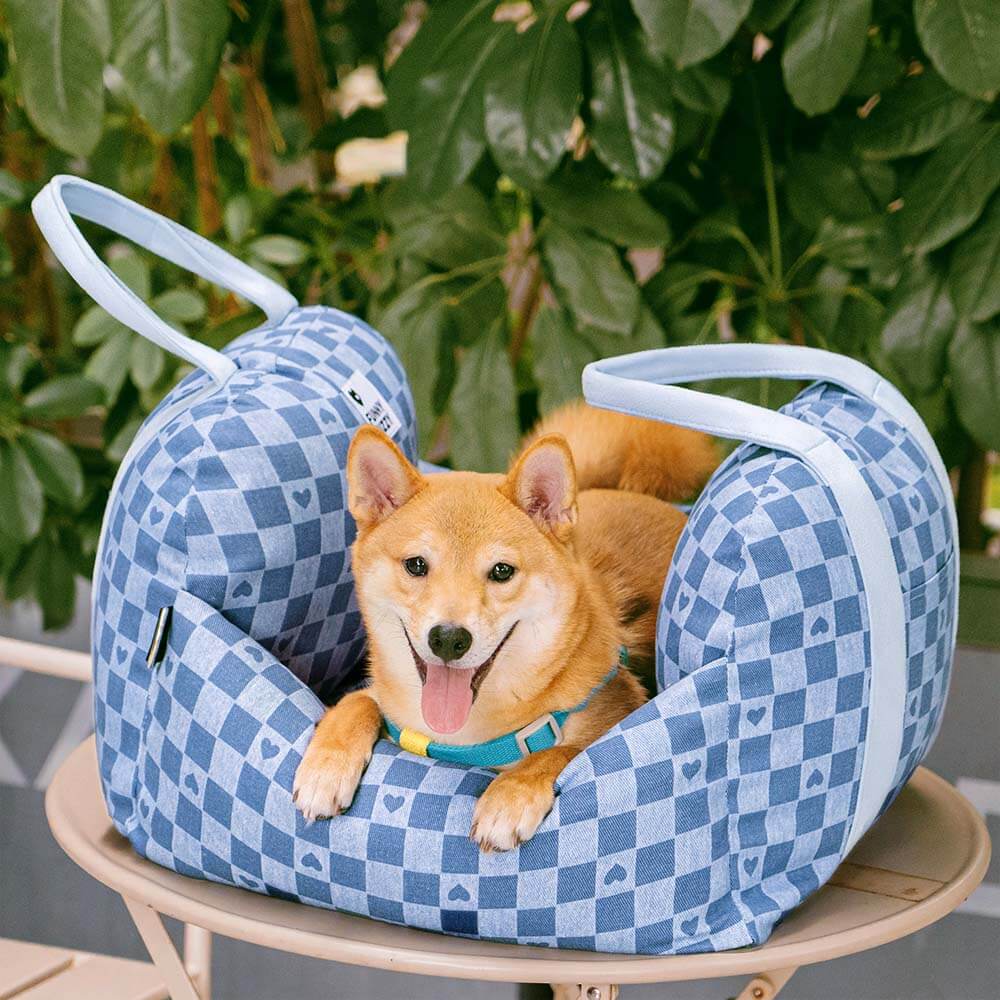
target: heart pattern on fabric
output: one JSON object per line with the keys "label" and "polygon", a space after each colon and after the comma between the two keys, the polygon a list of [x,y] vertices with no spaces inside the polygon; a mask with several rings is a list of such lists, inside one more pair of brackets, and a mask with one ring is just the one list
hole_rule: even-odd
{"label": "heart pattern on fabric", "polygon": [[241,873],[239,876],[240,881],[244,883],[247,886],[253,888],[258,888],[258,883],[253,879]]}
{"label": "heart pattern on fabric", "polygon": [[451,901],[459,901],[466,902],[471,899],[470,893],[462,884],[457,884],[448,892],[448,899]]}
{"label": "heart pattern on fabric", "polygon": [[743,864],[744,870],[748,875],[752,875],[756,869],[759,859],[758,857],[748,858],[750,857],[744,859]]}
{"label": "heart pattern on fabric", "polygon": [[189,773],[186,777],[184,782],[185,786],[196,796],[201,792],[197,781],[193,774]]}
{"label": "heart pattern on fabric", "polygon": [[825,618],[821,616],[813,623],[811,630],[811,636],[814,637],[818,635],[827,633],[829,630],[829,623]]}
{"label": "heart pattern on fabric", "polygon": [[678,605],[679,609],[683,610],[688,604],[690,599],[687,594],[681,593],[679,598]]}
{"label": "heart pattern on fabric", "polygon": [[302,508],[305,509],[310,503],[312,496],[311,490],[307,488],[292,493],[293,500]]}
{"label": "heart pattern on fabric", "polygon": [[302,861],[303,866],[317,871],[322,871],[322,865],[318,858],[311,852],[304,854]]}
{"label": "heart pattern on fabric", "polygon": [[761,721],[766,713],[766,707],[762,706],[757,708],[748,710],[746,714],[748,720],[752,725],[757,726]]}
{"label": "heart pattern on fabric", "polygon": [[884,429],[890,434],[895,435],[901,430],[900,426],[893,421],[888,420],[883,422]]}
{"label": "heart pattern on fabric", "polygon": [[701,760],[693,760],[682,765],[682,772],[688,780],[692,779],[701,769]]}
{"label": "heart pattern on fabric", "polygon": [[320,412],[320,419],[325,423],[335,422],[335,416],[327,410],[323,409]]}
{"label": "heart pattern on fabric", "polygon": [[760,496],[763,497],[775,494],[780,492],[778,487],[772,484],[764,486],[760,491]]}
{"label": "heart pattern on fabric", "polygon": [[386,794],[383,798],[383,802],[386,808],[390,812],[395,812],[405,803],[405,799],[402,795]]}
{"label": "heart pattern on fabric", "polygon": [[148,817],[149,813],[149,806],[145,800],[141,800],[139,805],[140,811],[144,817]]}
{"label": "heart pattern on fabric", "polygon": [[812,788],[823,783],[823,776],[820,770],[814,769],[807,779],[806,785],[807,789]]}
{"label": "heart pattern on fabric", "polygon": [[174,665],[174,661],[169,656],[165,659],[163,667],[164,673],[167,677],[172,673]]}
{"label": "heart pattern on fabric", "polygon": [[693,936],[697,930],[699,921],[697,916],[681,922],[681,929],[684,934],[688,936]]}
{"label": "heart pattern on fabric", "polygon": [[909,498],[909,502],[914,511],[918,511],[921,505],[919,496],[914,495]]}
{"label": "heart pattern on fabric", "polygon": [[626,869],[620,864],[616,863],[607,872],[604,879],[604,885],[609,886],[615,883],[623,881],[627,875]]}
{"label": "heart pattern on fabric", "polygon": [[262,740],[261,747],[261,755],[263,759],[270,759],[277,755],[280,748],[266,737]]}
{"label": "heart pattern on fabric", "polygon": [[117,657],[119,664],[123,664],[127,656],[127,650],[123,647],[119,646],[117,649]]}
{"label": "heart pattern on fabric", "polygon": [[156,507],[153,507],[150,512],[150,522],[152,525],[156,525],[162,521],[164,516],[163,511]]}
{"label": "heart pattern on fabric", "polygon": [[263,661],[263,653],[257,646],[248,646],[245,651],[250,656],[259,663]]}
{"label": "heart pattern on fabric", "polygon": [[242,581],[233,589],[232,596],[235,598],[242,598],[251,596],[254,590],[248,581]]}

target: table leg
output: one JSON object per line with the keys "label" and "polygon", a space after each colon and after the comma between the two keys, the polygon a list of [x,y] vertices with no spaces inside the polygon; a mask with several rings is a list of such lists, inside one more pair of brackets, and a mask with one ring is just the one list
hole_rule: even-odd
{"label": "table leg", "polygon": [[581,984],[555,984],[551,985],[553,1000],[618,1000],[619,994],[619,988],[617,984],[585,982]]}
{"label": "table leg", "polygon": [[147,905],[123,898],[126,906],[157,970],[163,978],[172,1000],[202,1000],[197,991],[178,953],[163,924],[159,913]]}
{"label": "table leg", "polygon": [[735,1000],[774,1000],[797,970],[797,967],[787,969],[775,970],[755,976],[740,993]]}
{"label": "table leg", "polygon": [[186,969],[197,990],[200,1000],[211,1000],[211,971],[212,937],[209,931],[193,925],[184,924],[183,958]]}

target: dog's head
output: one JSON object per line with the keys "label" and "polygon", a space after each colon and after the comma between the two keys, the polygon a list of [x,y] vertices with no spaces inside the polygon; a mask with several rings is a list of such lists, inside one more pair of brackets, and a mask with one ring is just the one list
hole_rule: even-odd
{"label": "dog's head", "polygon": [[358,597],[370,644],[372,674],[383,709],[399,725],[455,737],[457,742],[475,742],[495,735],[550,683],[560,638],[575,605],[579,583],[571,548],[572,528],[576,518],[576,478],[571,454],[565,440],[556,434],[539,439],[516,460],[506,476],[463,473],[420,474],[385,434],[367,425],[356,433],[348,458],[349,508],[359,528],[352,557]]}

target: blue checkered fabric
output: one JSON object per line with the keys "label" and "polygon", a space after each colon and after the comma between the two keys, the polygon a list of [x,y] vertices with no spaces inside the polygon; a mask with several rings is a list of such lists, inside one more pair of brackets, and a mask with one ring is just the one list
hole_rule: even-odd
{"label": "blue checkered fabric", "polygon": [[280,324],[261,327],[234,341],[226,351],[239,368],[221,389],[203,372],[192,373],[169,394],[143,426],[121,468],[109,501],[96,571],[92,628],[100,767],[112,819],[126,830],[134,817],[135,777],[150,675],[145,659],[158,612],[184,591],[198,597],[275,656],[320,697],[327,700],[362,654],[364,641],[350,574],[349,551],[355,528],[346,510],[345,458],[350,439],[364,416],[341,390],[348,378],[360,372],[393,409],[402,426],[396,440],[411,459],[416,457],[414,410],[406,379],[391,346],[365,323],[335,309],[315,307],[293,310]]}
{"label": "blue checkered fabric", "polygon": [[[741,446],[727,459],[693,508],[665,584],[658,629],[659,694],[572,761],[560,776],[555,806],[534,837],[514,852],[482,854],[468,837],[475,800],[493,777],[488,771],[418,757],[380,741],[350,811],[334,820],[305,824],[291,800],[292,779],[324,706],[320,698],[361,646],[343,562],[351,527],[343,519],[339,473],[350,423],[309,435],[331,402],[296,396],[311,380],[273,381],[273,341],[253,335],[235,348],[242,358],[269,358],[236,378],[259,379],[243,404],[195,403],[175,427],[168,422],[126,473],[112,498],[95,625],[102,772],[116,820],[142,854],[177,871],[284,898],[447,933],[557,947],[656,954],[721,950],[761,943],[777,920],[827,880],[842,858],[858,794],[871,666],[871,623],[852,542],[830,491],[801,461],[757,446]],[[840,389],[817,383],[783,411],[824,429],[859,467],[883,512],[905,593],[910,696],[894,795],[929,747],[940,719],[950,669],[956,565],[947,504],[925,455],[883,412]],[[165,657],[152,672],[143,661],[156,608],[169,602],[174,610]],[[237,475],[220,443],[243,442],[246,426],[255,440],[246,472]],[[331,516],[313,535],[314,502]],[[400,376],[393,396],[402,410],[409,406]],[[275,464],[266,449],[294,447],[287,452]],[[333,435],[328,453],[312,451]]]}

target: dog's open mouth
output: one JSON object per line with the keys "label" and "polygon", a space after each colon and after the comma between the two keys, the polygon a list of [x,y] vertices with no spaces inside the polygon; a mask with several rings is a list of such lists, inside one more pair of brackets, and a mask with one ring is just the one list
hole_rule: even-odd
{"label": "dog's open mouth", "polygon": [[404,624],[403,629],[422,683],[421,711],[427,726],[435,732],[444,734],[456,732],[465,724],[481,685],[501,650],[517,626],[516,621],[487,659],[477,667],[454,667],[443,664],[429,663],[422,658],[414,646]]}

